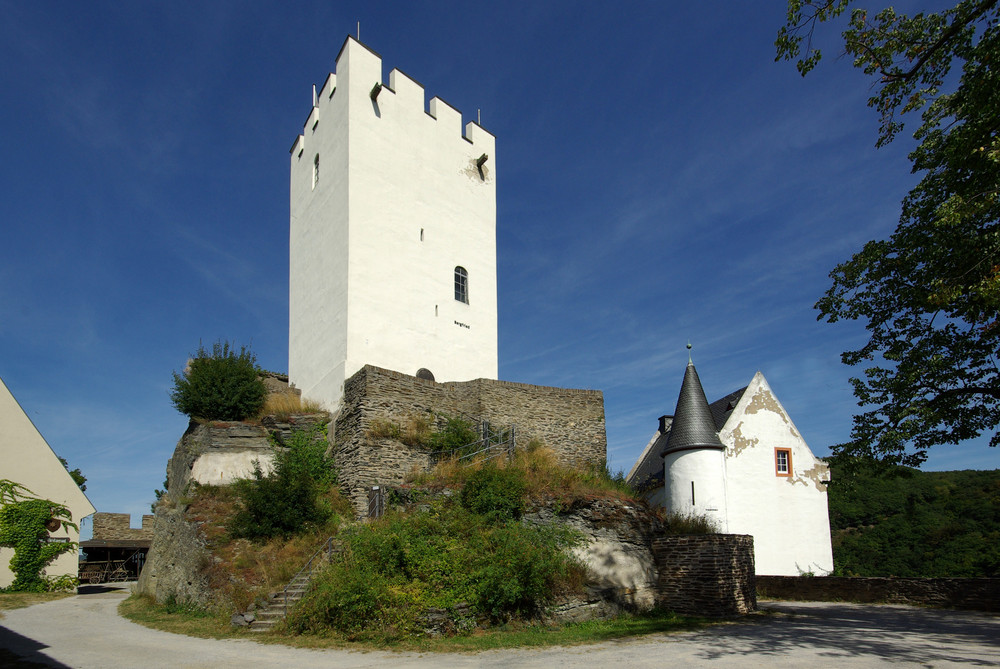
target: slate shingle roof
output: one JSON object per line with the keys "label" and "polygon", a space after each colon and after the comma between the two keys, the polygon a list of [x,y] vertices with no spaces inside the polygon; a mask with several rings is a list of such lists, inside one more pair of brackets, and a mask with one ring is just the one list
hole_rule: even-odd
{"label": "slate shingle roof", "polygon": [[659,454],[664,455],[668,453],[686,450],[705,449],[723,450],[724,446],[718,438],[718,430],[694,365],[690,360],[687,366],[679,395],[671,429],[665,447]]}

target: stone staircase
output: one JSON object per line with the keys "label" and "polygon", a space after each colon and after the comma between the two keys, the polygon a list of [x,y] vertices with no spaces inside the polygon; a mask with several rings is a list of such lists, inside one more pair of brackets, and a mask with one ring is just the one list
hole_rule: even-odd
{"label": "stone staircase", "polygon": [[292,578],[284,589],[270,594],[267,605],[254,612],[255,618],[249,625],[250,630],[256,632],[266,632],[285,619],[288,611],[301,600],[308,587],[313,575],[323,566],[328,563],[333,553],[338,552],[340,548],[331,537],[324,544],[309,560],[303,568]]}

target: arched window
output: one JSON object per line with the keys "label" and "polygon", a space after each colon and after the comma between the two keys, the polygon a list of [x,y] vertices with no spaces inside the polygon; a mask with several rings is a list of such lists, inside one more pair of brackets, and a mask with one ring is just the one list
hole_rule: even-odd
{"label": "arched window", "polygon": [[312,187],[315,188],[318,182],[319,176],[319,172],[320,158],[318,152],[315,156],[314,161],[312,179]]}
{"label": "arched window", "polygon": [[462,266],[456,266],[454,272],[455,300],[468,304],[469,303],[468,286],[468,273]]}

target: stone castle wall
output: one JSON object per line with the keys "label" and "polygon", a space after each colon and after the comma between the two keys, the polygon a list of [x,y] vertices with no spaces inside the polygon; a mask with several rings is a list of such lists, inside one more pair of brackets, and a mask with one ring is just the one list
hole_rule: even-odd
{"label": "stone castle wall", "polygon": [[756,593],[753,542],[753,536],[710,534],[665,536],[653,540],[652,547],[658,574],[657,590],[659,606],[681,613],[703,616],[722,617],[746,614],[756,610]]}
{"label": "stone castle wall", "polygon": [[885,577],[833,577],[757,576],[757,585],[762,595],[771,598],[810,601],[846,601],[864,603],[886,603],[941,607],[1000,612],[1000,578],[907,578]]}
{"label": "stone castle wall", "polygon": [[441,415],[474,420],[487,420],[496,426],[516,426],[516,446],[523,447],[532,439],[539,440],[552,449],[563,464],[578,466],[593,464],[603,465],[606,453],[603,395],[600,391],[556,388],[485,379],[463,382],[438,383],[393,371],[367,365],[345,382],[341,408],[335,425],[334,454],[342,487],[346,488],[360,516],[366,515],[367,491],[373,485],[399,485],[413,469],[427,469],[434,463],[428,450],[409,446],[393,440],[371,438],[371,428],[375,421],[388,421],[404,427],[414,418],[426,419]]}
{"label": "stone castle wall", "polygon": [[131,515],[126,513],[116,513],[98,512],[93,515],[93,539],[111,541],[150,540],[153,538],[153,516],[148,514],[142,516],[142,528],[131,528]]}

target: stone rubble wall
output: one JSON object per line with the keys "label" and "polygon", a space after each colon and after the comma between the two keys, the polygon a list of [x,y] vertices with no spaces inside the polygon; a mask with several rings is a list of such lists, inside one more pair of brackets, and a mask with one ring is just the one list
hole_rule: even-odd
{"label": "stone rubble wall", "polygon": [[885,577],[820,577],[768,576],[756,576],[757,587],[761,597],[806,601],[846,601],[862,603],[886,603],[955,608],[961,609],[1000,612],[1000,578],[907,578]]}
{"label": "stone rubble wall", "polygon": [[142,516],[142,528],[131,528],[131,515],[126,513],[118,513],[98,512],[93,515],[93,539],[97,540],[118,541],[149,540],[153,538],[153,516],[148,514]]}
{"label": "stone rubble wall", "polygon": [[757,610],[753,544],[753,536],[710,534],[665,536],[656,539],[651,543],[658,573],[658,605],[679,613],[703,616],[722,617],[746,614]]}
{"label": "stone rubble wall", "polygon": [[376,420],[393,422],[403,427],[414,418],[457,417],[469,420],[487,420],[497,427],[516,426],[516,445],[523,448],[532,439],[540,440],[553,450],[562,464],[574,466],[603,465],[606,457],[606,441],[603,395],[600,391],[556,388],[485,379],[462,382],[438,383],[393,371],[366,365],[345,382],[341,408],[336,421],[334,455],[342,484],[361,516],[366,515],[367,491],[372,485],[391,485],[401,483],[412,468],[425,469],[433,463],[427,450],[393,441],[369,438],[370,428]]}

